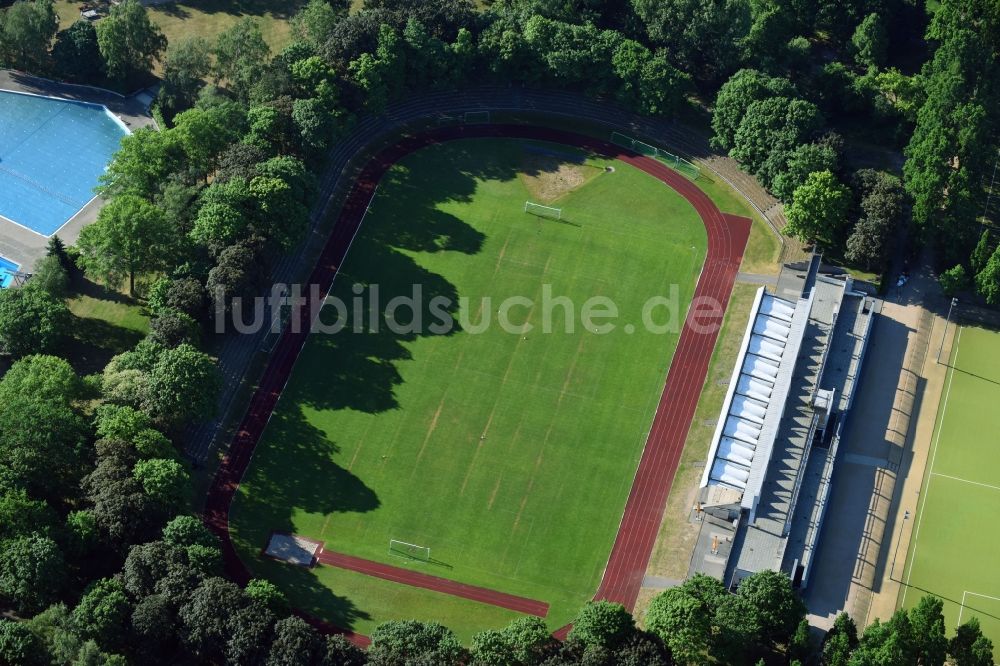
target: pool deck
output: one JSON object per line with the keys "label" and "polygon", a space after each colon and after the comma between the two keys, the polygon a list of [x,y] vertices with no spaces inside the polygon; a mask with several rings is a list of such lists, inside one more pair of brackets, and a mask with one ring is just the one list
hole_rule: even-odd
{"label": "pool deck", "polygon": [[[0,89],[83,102],[102,104],[131,130],[156,125],[138,95],[122,96],[104,89],[62,83],[36,77],[17,71],[0,69]],[[0,216],[0,256],[15,262],[21,266],[22,271],[30,272],[35,262],[45,254],[48,238],[32,231]],[[95,220],[98,212],[103,204],[101,199],[95,197],[56,233],[68,245],[75,243],[82,228]]]}

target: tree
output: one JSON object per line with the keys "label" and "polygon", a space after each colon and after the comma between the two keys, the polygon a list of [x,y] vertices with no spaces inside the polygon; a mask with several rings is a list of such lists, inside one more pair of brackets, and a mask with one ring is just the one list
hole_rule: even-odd
{"label": "tree", "polygon": [[472,653],[476,664],[505,665],[527,665],[539,663],[543,657],[554,645],[554,640],[542,619],[531,616],[525,616],[515,620],[502,630],[486,630],[473,636]]}
{"label": "tree", "polygon": [[209,273],[206,286],[206,290],[212,300],[216,312],[225,312],[236,298],[248,300],[252,298],[267,280],[268,273],[261,250],[259,241],[246,240],[227,247],[219,254],[217,264]]}
{"label": "tree", "polygon": [[220,578],[209,578],[196,588],[189,601],[180,607],[179,614],[182,624],[181,632],[184,641],[193,654],[207,660],[221,660],[227,641],[230,637],[230,620],[245,604],[245,599],[240,589],[234,584]]}
{"label": "tree", "polygon": [[0,412],[0,487],[23,488],[34,496],[56,500],[70,495],[83,470],[82,453],[89,434],[86,422],[69,406],[55,401],[40,399],[27,392],[5,398],[4,407]]}
{"label": "tree", "polygon": [[124,194],[114,198],[102,208],[95,223],[84,227],[77,244],[80,250],[80,263],[85,272],[104,279],[109,287],[118,286],[127,276],[130,294],[134,293],[135,278],[137,274],[145,273],[165,267],[174,241],[170,223],[160,209],[138,196],[130,194]]}
{"label": "tree", "polygon": [[66,406],[83,397],[83,385],[80,378],[69,363],[63,359],[55,356],[39,355],[31,355],[23,358],[13,364],[0,380],[0,404],[13,404],[20,395],[30,395],[31,400],[53,403]]}
{"label": "tree", "polygon": [[162,507],[169,513],[175,512],[183,507],[188,500],[190,480],[190,476],[185,468],[175,460],[154,458],[137,462],[133,470],[133,476],[139,483],[148,497]]}
{"label": "tree", "polygon": [[176,133],[192,168],[197,172],[206,176],[214,170],[217,156],[230,144],[237,140],[245,128],[245,115],[240,106],[234,102],[226,101],[217,104],[199,105],[178,114],[174,119],[175,128],[171,131]]}
{"label": "tree", "polygon": [[721,81],[734,70],[740,56],[740,44],[749,34],[751,23],[750,3],[745,0],[724,0],[720,2],[709,0],[633,0],[632,4],[637,14],[645,23],[652,41],[667,48],[674,62],[682,63],[699,80],[711,83]]}
{"label": "tree", "polygon": [[145,9],[138,0],[124,0],[120,3],[112,6],[109,15],[97,24],[97,35],[100,52],[104,60],[108,76],[114,81],[126,82],[130,77],[152,71],[154,61],[166,47],[166,39],[158,28],[150,21]]}
{"label": "tree", "polygon": [[182,344],[175,348],[163,350],[149,374],[149,393],[143,409],[157,421],[174,426],[211,417],[216,411],[221,382],[218,368],[212,358],[188,344]]}
{"label": "tree", "polygon": [[72,613],[72,622],[78,634],[83,638],[97,641],[101,645],[107,647],[121,646],[126,636],[127,626],[132,613],[132,606],[125,593],[122,583],[116,578],[104,578],[96,581],[89,586]]}
{"label": "tree", "polygon": [[0,352],[17,358],[32,353],[45,353],[57,350],[68,332],[71,318],[69,311],[64,303],[47,292],[39,285],[29,284],[19,289],[8,289],[0,290]]}
{"label": "tree", "polygon": [[978,618],[974,617],[965,623],[957,627],[955,635],[950,641],[948,651],[954,660],[956,666],[993,666],[993,643],[982,634]]}
{"label": "tree", "polygon": [[163,529],[163,539],[165,543],[182,548],[194,545],[200,545],[218,548],[218,542],[216,538],[207,528],[202,520],[193,516],[181,515],[172,519]]}
{"label": "tree", "polygon": [[131,624],[132,630],[137,639],[138,646],[142,652],[151,656],[164,653],[170,654],[169,646],[174,641],[177,629],[174,608],[171,602],[165,595],[153,594],[143,598],[136,604],[131,616]]}
{"label": "tree", "polygon": [[66,296],[69,285],[69,277],[58,256],[46,256],[41,258],[36,262],[32,278],[33,283],[40,289],[55,298],[60,299]]}
{"label": "tree", "polygon": [[58,522],[57,514],[43,501],[30,498],[23,489],[9,489],[0,494],[0,542],[5,540],[24,536],[34,532],[49,536]]}
{"label": "tree", "polygon": [[292,616],[277,621],[274,626],[274,639],[266,662],[267,666],[309,666],[318,659],[324,648],[321,638],[316,631],[300,618]]}
{"label": "tree", "polygon": [[49,662],[44,657],[44,648],[26,623],[16,622],[6,618],[0,618],[0,663],[28,666],[35,664],[41,665]]}
{"label": "tree", "polygon": [[734,138],[730,155],[748,169],[754,172],[765,186],[771,187],[775,176],[783,170],[790,154],[797,146],[809,140],[822,126],[822,117],[814,104],[804,100],[779,97],[770,97],[759,101],[751,102],[740,122]]}
{"label": "tree", "polygon": [[265,41],[259,23],[252,18],[245,17],[228,29],[218,35],[214,51],[215,59],[215,76],[217,82],[226,81],[240,99],[247,99],[253,83],[257,80],[267,61],[270,51]]}
{"label": "tree", "polygon": [[943,601],[937,597],[928,595],[921,598],[917,605],[909,610],[909,617],[919,663],[925,666],[943,666],[947,656],[948,642],[945,633],[945,623],[943,613]]}
{"label": "tree", "polygon": [[185,158],[184,151],[178,135],[170,131],[157,131],[150,128],[138,128],[132,134],[122,137],[119,148],[105,172],[100,177],[99,193],[108,198],[127,193],[135,195],[151,200],[172,173],[182,168]]}
{"label": "tree", "polygon": [[283,592],[275,585],[269,581],[264,579],[251,579],[243,590],[249,599],[266,607],[277,615],[287,614],[289,610],[289,604]]}
{"label": "tree", "polygon": [[876,664],[883,666],[911,666],[918,663],[918,651],[911,623],[905,610],[898,610],[887,622],[881,622],[878,618],[866,629],[850,661],[851,665]]}
{"label": "tree", "polygon": [[806,242],[813,242],[828,247],[838,240],[848,209],[850,198],[850,192],[846,187],[839,183],[830,171],[811,173],[805,183],[795,190],[792,205],[785,210],[788,223],[784,232]]}
{"label": "tree", "polygon": [[70,80],[84,83],[100,80],[104,75],[104,62],[99,48],[96,28],[93,23],[84,19],[79,19],[68,28],[57,33],[52,51],[52,56],[56,71],[63,77]]}
{"label": "tree", "polygon": [[301,40],[317,50],[323,47],[339,22],[348,15],[346,9],[343,5],[336,7],[326,0],[311,0],[292,18],[292,30],[297,39]]}
{"label": "tree", "polygon": [[770,97],[791,97],[795,91],[792,85],[787,79],[773,77],[753,69],[742,69],[735,73],[720,88],[716,98],[712,116],[712,127],[714,134],[711,142],[714,147],[728,151],[733,147],[736,133],[750,104]]}
{"label": "tree", "polygon": [[109,455],[101,458],[93,471],[82,480],[81,487],[92,506],[91,510],[106,542],[122,551],[131,543],[154,537],[157,527],[162,524],[163,517],[145,494],[140,483],[133,478],[131,461],[119,455]]}
{"label": "tree", "polygon": [[451,630],[439,624],[409,620],[385,622],[377,626],[371,634],[371,645],[368,651],[368,663],[372,666],[388,666],[404,662],[440,664],[442,666],[456,665],[464,662],[465,651]]}
{"label": "tree", "polygon": [[[678,663],[693,663],[704,658],[709,649],[712,638],[712,619],[714,615],[714,599],[722,598],[721,594],[709,602],[691,588],[690,581],[686,581],[681,586],[668,589],[653,599],[646,614],[646,627],[664,640]],[[721,592],[725,594],[725,589],[720,585]]]}
{"label": "tree", "polygon": [[836,617],[833,625],[824,638],[822,649],[822,665],[827,666],[848,666],[851,655],[858,645],[858,639],[857,628],[852,618],[846,612],[842,612]]}
{"label": "tree", "polygon": [[621,604],[604,601],[590,601],[579,612],[573,622],[573,628],[570,635],[588,645],[596,645],[611,649],[617,648],[635,632],[635,624],[633,618]]}
{"label": "tree", "polygon": [[365,666],[367,660],[364,652],[341,635],[327,635],[325,639],[323,660],[321,662],[322,666]]}
{"label": "tree", "polygon": [[21,613],[32,614],[45,608],[56,599],[63,586],[66,566],[63,555],[55,542],[50,538],[37,533],[8,540],[0,543],[0,598],[11,604]]}
{"label": "tree", "polygon": [[187,109],[194,105],[200,91],[204,85],[204,80],[211,70],[211,45],[205,38],[196,35],[187,37],[168,45],[163,64],[163,78],[159,93],[159,98],[162,105],[174,113]]}
{"label": "tree", "polygon": [[150,330],[149,335],[152,340],[165,347],[172,348],[184,343],[197,345],[199,337],[198,324],[191,317],[184,313],[168,309],[163,311],[150,321]]}
{"label": "tree", "polygon": [[[227,663],[234,664],[267,664],[271,651],[271,642],[275,637],[274,633],[276,618],[274,613],[260,604],[253,601],[239,609],[231,618],[231,632],[225,648]],[[307,656],[315,656],[315,652],[311,651]],[[294,659],[295,655],[290,653],[289,658]],[[275,655],[276,659],[281,657]]]}
{"label": "tree", "polygon": [[853,47],[855,60],[860,65],[866,67],[880,67],[885,63],[888,46],[888,37],[885,27],[879,14],[873,13],[865,17],[857,27],[851,41]]}
{"label": "tree", "polygon": [[785,202],[791,202],[796,188],[805,183],[810,173],[821,171],[827,171],[836,172],[838,165],[838,156],[835,150],[828,145],[816,142],[798,145],[789,153],[784,170],[775,176],[771,190],[776,197]]}
{"label": "tree", "polygon": [[56,31],[58,22],[51,0],[19,0],[7,9],[0,22],[0,60],[18,69],[39,73],[43,71],[48,48]]}

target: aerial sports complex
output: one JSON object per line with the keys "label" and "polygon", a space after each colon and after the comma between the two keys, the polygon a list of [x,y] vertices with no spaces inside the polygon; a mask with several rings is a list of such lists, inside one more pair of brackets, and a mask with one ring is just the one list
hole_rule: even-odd
{"label": "aerial sports complex", "polygon": [[[650,146],[616,133],[613,141],[542,126],[473,122],[423,129],[379,150],[357,173],[308,282],[328,294],[327,307],[305,307],[275,342],[266,369],[209,491],[205,518],[223,540],[227,569],[239,581],[265,576],[279,585],[302,615],[322,627],[350,634],[359,644],[378,622],[415,617],[443,622],[465,637],[523,614],[540,616],[560,636],[582,603],[594,597],[635,607],[748,237],[751,220],[722,212],[697,184],[698,173]],[[821,275],[818,260],[792,275],[780,295],[762,288],[756,296],[693,516],[701,530],[689,568],[718,577],[734,588],[742,577],[765,568],[785,570],[799,586],[805,585],[819,538],[842,425],[848,412],[877,304],[843,278]],[[496,307],[483,297],[529,296],[517,316],[525,324],[540,322],[543,289],[579,302],[597,294],[619,304],[623,322],[649,299],[674,293],[680,314],[675,329],[653,333],[629,323],[605,335],[588,330],[551,333],[472,330]],[[384,301],[408,293],[415,284],[450,303],[460,326],[440,335],[421,327],[402,334],[373,329],[373,305],[347,315],[353,334],[309,334],[309,323],[344,317],[328,299],[344,300],[377,283]]]}

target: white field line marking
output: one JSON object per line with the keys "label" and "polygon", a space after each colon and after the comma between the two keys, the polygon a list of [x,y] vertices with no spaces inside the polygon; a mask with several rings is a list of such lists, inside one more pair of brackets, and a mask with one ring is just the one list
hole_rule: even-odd
{"label": "white field line marking", "polygon": [[916,557],[920,529],[931,484],[929,482],[930,478],[933,474],[935,460],[941,433],[947,412],[954,375],[954,366],[957,365],[958,356],[960,352],[960,339],[962,330],[960,327],[953,345],[955,350],[954,361],[949,369],[948,385],[944,397],[944,407],[941,413],[940,422],[936,424],[937,430],[932,446],[930,465],[931,474],[928,475],[928,481],[922,497],[913,538],[912,551],[908,555],[910,563],[905,582],[900,607],[904,607],[907,592],[910,586],[909,582],[912,575],[912,570]]}
{"label": "white field line marking", "polygon": [[1000,486],[993,485],[966,479],[936,472],[931,472],[931,475],[945,478],[965,483],[1000,491]]}
{"label": "white field line marking", "polygon": [[967,595],[970,595],[984,598],[996,601],[1000,601],[1000,597],[993,596],[974,592],[966,590],[963,593],[962,601],[960,607],[960,611],[956,626],[961,626],[963,613],[966,606],[966,601]]}

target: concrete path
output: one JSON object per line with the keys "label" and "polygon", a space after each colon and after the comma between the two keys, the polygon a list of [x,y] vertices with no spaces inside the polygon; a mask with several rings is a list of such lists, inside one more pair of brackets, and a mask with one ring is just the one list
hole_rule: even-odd
{"label": "concrete path", "polygon": [[805,595],[811,625],[828,630],[838,612],[847,611],[861,627],[877,617],[886,618],[895,610],[896,589],[888,578],[899,573],[905,558],[905,548],[898,548],[900,526],[906,541],[912,521],[901,518],[908,509],[912,518],[915,507],[915,493],[919,491],[934,413],[938,403],[943,374],[935,365],[933,354],[943,329],[943,319],[938,315],[944,304],[929,267],[925,265],[903,289],[886,301],[873,334],[859,391],[847,424],[841,457],[837,465],[817,564]]}
{"label": "concrete path", "polygon": [[676,587],[682,584],[683,581],[681,580],[659,576],[645,575],[641,584],[643,588],[661,590]]}
{"label": "concrete path", "polygon": [[748,284],[770,286],[776,286],[778,282],[778,275],[773,275],[741,272],[737,276],[737,282]]}

